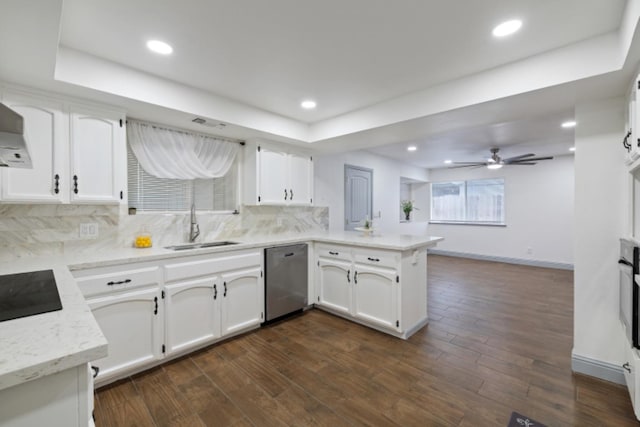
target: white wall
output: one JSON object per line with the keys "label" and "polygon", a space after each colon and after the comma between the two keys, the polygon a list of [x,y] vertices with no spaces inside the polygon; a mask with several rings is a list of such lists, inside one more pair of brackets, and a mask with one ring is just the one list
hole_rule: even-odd
{"label": "white wall", "polygon": [[623,356],[623,339],[621,326],[618,317],[618,293],[619,273],[617,263],[619,252],[619,238],[628,234],[628,177],[624,163],[624,151],[621,145],[624,127],[622,98],[576,106],[576,145],[575,168],[576,189],[575,194],[575,236],[574,245],[575,265],[574,288],[574,338],[573,357],[585,357],[620,366]]}
{"label": "white wall", "polygon": [[[556,156],[551,161],[542,161],[534,166],[515,166],[494,170],[484,168],[472,169],[430,169],[431,182],[501,177],[505,179],[505,207],[506,227],[442,224],[429,224],[429,234],[444,237],[444,241],[438,244],[438,249],[442,250],[487,256],[566,264],[573,264],[574,168],[574,160],[572,155]],[[533,253],[526,253],[529,247]]]}
{"label": "white wall", "polygon": [[[428,170],[395,161],[378,155],[362,151],[356,151],[332,155],[314,156],[314,177],[315,185],[314,194],[316,206],[329,206],[329,229],[335,231],[344,229],[344,170],[345,164],[373,169],[373,217],[374,227],[382,233],[424,234],[428,225],[426,221],[420,222],[400,223],[399,218],[400,194],[400,176],[421,181],[428,181]],[[428,201],[415,204],[420,209],[428,209]]]}

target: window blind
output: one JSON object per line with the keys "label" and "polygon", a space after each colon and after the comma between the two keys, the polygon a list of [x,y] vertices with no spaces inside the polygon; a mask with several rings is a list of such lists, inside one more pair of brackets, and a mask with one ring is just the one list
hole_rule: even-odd
{"label": "window blind", "polygon": [[489,179],[432,183],[431,188],[431,221],[439,222],[489,224],[505,225],[504,202],[504,178],[495,179]]}
{"label": "window blind", "polygon": [[130,147],[128,145],[127,150],[128,172],[128,199],[129,207],[133,207],[140,211],[168,212],[189,210],[194,200],[197,210],[223,211],[232,211],[236,209],[237,177],[238,169],[236,160],[226,175],[220,178],[207,179],[185,180],[162,178],[155,177],[145,172],[140,165]]}

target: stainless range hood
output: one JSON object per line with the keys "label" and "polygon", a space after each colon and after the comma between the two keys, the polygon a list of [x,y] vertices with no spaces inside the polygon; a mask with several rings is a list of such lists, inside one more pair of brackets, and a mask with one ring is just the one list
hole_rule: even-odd
{"label": "stainless range hood", "polygon": [[0,102],[0,167],[25,168],[32,168],[32,161],[27,146],[23,118],[17,113]]}

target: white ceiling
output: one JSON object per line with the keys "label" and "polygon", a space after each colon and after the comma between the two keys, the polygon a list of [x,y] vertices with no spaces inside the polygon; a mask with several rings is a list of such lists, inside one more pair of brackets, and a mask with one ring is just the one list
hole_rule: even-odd
{"label": "white ceiling", "polygon": [[[321,1],[305,0],[190,0],[186,1],[128,0],[64,0],[59,44],[294,119],[310,123],[336,116],[444,82],[492,68],[612,31],[619,26],[625,0],[495,0],[489,1],[449,0],[325,0]],[[511,38],[498,40],[492,37],[491,30],[498,23],[516,17],[524,21],[523,29]],[[171,57],[162,57],[147,51],[145,41],[152,38],[168,41],[175,49]],[[316,111],[303,111],[299,105],[301,100],[309,97],[318,101]]]}
{"label": "white ceiling", "polygon": [[[483,160],[490,147],[499,146],[504,157],[531,152],[541,155],[564,155],[573,142],[573,131],[560,128],[558,123],[572,117],[577,102],[622,94],[640,59],[639,36],[635,35],[640,8],[626,0],[397,0],[269,0],[162,0],[4,0],[0,17],[0,79],[121,106],[133,117],[240,138],[260,137],[305,145],[322,152],[363,149],[424,167],[442,167],[446,157],[455,161]],[[494,25],[509,18],[523,19],[522,31],[499,41],[490,35]],[[175,52],[166,58],[147,51],[144,42],[153,37],[172,43]],[[195,116],[228,123],[225,131],[199,128],[190,121]],[[304,112],[298,105],[306,97],[317,99],[318,109]],[[409,143],[419,146],[415,154],[405,151]]]}

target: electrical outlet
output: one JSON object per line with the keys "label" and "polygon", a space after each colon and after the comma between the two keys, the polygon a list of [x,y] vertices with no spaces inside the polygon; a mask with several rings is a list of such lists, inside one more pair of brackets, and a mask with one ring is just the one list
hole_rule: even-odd
{"label": "electrical outlet", "polygon": [[533,249],[530,247],[529,246],[526,250],[526,252],[528,255],[532,255],[533,253]]}
{"label": "electrical outlet", "polygon": [[86,239],[96,239],[99,235],[99,230],[98,223],[81,223],[79,229],[79,237]]}

